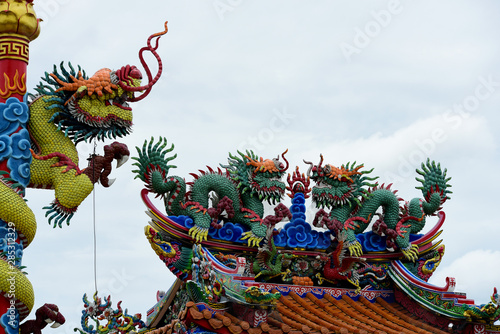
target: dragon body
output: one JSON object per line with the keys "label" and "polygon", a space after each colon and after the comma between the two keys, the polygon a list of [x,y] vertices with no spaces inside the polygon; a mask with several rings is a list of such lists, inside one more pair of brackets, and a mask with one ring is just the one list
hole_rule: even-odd
{"label": "dragon body", "polygon": [[[427,161],[417,173],[423,177],[417,179],[422,185],[417,189],[421,189],[424,199],[415,198],[401,205],[402,201],[390,187],[374,183],[377,177],[368,177],[372,170],[362,171],[363,165],[349,164],[340,168],[328,164],[322,166],[323,156],[317,166],[312,163],[308,173],[316,184],[312,189],[312,199],[321,210],[317,214],[313,224],[317,226],[325,226],[335,233],[343,230],[346,234],[346,242],[351,255],[356,256],[362,256],[362,247],[356,238],[356,234],[363,232],[374,217],[379,216],[373,227],[375,233],[387,235],[387,248],[399,248],[409,260],[414,261],[418,258],[418,246],[411,244],[409,240],[410,234],[418,233],[424,226],[426,217],[435,214],[449,197],[449,180],[446,176],[446,170],[442,170],[438,163]],[[323,208],[331,209],[328,214]]]}
{"label": "dragon body", "polygon": [[[149,143],[145,142],[142,149],[137,148],[138,156],[135,164],[138,168],[136,177],[145,182],[148,189],[164,198],[167,214],[177,216],[187,216],[193,219],[194,225],[188,232],[197,243],[206,239],[210,228],[220,228],[225,221],[247,225],[251,230],[244,233],[243,240],[247,240],[248,244],[256,246],[265,236],[267,228],[264,213],[264,207],[263,200],[273,204],[280,200],[285,190],[285,184],[280,180],[288,166],[284,166],[277,158],[266,160],[260,159],[251,151],[246,154],[230,155],[227,165],[223,165],[226,171],[209,169],[208,173],[201,170],[201,175],[191,174],[194,178],[194,182],[186,183],[182,177],[168,175],[169,169],[176,166],[168,165],[177,155],[165,158],[165,155],[173,150],[173,145],[166,150],[167,143],[166,139],[161,139],[153,146],[153,138]],[[188,186],[192,187],[189,192]]]}

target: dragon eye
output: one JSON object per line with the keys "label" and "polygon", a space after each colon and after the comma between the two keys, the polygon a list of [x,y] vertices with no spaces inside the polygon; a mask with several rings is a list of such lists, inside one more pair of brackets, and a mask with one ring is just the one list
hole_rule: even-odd
{"label": "dragon eye", "polygon": [[283,164],[278,160],[277,159],[273,159],[274,164],[277,169],[279,170],[284,168]]}
{"label": "dragon eye", "polygon": [[331,167],[328,165],[324,167],[323,170],[325,174],[329,174],[331,171]]}

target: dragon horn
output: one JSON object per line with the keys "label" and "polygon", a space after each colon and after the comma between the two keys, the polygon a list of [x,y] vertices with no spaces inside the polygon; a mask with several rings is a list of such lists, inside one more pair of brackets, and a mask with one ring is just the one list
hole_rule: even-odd
{"label": "dragon horn", "polygon": [[320,154],[320,161],[318,167],[318,169],[320,169],[323,162],[323,156],[324,155]]}
{"label": "dragon horn", "polygon": [[278,170],[281,172],[285,172],[288,169],[289,165],[289,163],[287,159],[286,160],[285,155],[288,151],[288,149],[286,149],[286,151],[282,153],[282,157],[286,163],[286,166],[282,169]]}
{"label": "dragon horn", "polygon": [[[158,47],[160,37],[168,32],[167,21],[165,23],[165,30],[161,32],[152,35],[148,38],[147,42],[147,46],[140,49],[139,54],[140,61],[146,72],[148,77],[148,84],[144,86],[137,87],[133,87],[126,84],[122,81],[129,75],[127,69],[123,68],[117,71],[117,74],[120,79],[119,83],[120,87],[126,91],[133,92],[144,91],[140,96],[129,99],[130,102],[136,102],[141,100],[147,96],[150,92],[153,86],[159,79],[162,73],[163,68],[161,59],[156,51]],[[154,78],[152,78],[152,74],[143,57],[143,51],[150,51],[157,60],[158,64],[158,72]],[[156,38],[154,47],[151,46],[151,39]],[[124,73],[122,73],[122,69]]]}
{"label": "dragon horn", "polygon": [[323,156],[324,155],[320,154],[320,161],[317,167],[317,171],[319,175],[320,176],[324,176],[324,174],[321,168],[321,166],[323,162]]}
{"label": "dragon horn", "polygon": [[310,166],[307,172],[307,176],[310,178],[311,177],[311,173],[313,166],[314,166],[312,162],[309,162],[305,160],[303,160],[303,162],[310,165]]}

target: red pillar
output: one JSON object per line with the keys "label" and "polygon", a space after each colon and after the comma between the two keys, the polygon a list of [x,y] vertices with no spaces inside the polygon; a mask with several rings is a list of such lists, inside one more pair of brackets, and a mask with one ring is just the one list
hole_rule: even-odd
{"label": "red pillar", "polygon": [[23,98],[26,93],[26,76],[28,61],[29,40],[23,36],[15,36],[4,34],[0,36],[0,102],[5,102],[10,97],[15,97],[22,102]]}
{"label": "red pillar", "polygon": [[[29,57],[29,43],[40,34],[39,22],[33,9],[33,0],[0,0],[0,142],[4,146],[9,143],[13,145],[21,136],[25,140],[27,120],[27,105],[23,100],[26,93],[26,76]],[[0,190],[0,208],[0,239],[3,239],[3,246],[0,250],[3,254],[0,259],[0,333],[19,333],[19,324],[30,312],[34,302],[34,295],[31,284],[18,268],[21,264],[22,250],[27,244],[22,232],[17,230],[15,224],[9,221],[9,210],[17,210],[4,202],[8,195],[2,195],[8,192],[10,196],[24,196],[24,188],[26,184],[26,177],[22,180],[9,166],[17,166],[30,160],[16,157],[7,153],[16,151],[7,149],[0,152],[0,172],[3,178],[2,186]],[[13,107],[6,111],[9,104]],[[17,159],[14,164],[11,159]]]}

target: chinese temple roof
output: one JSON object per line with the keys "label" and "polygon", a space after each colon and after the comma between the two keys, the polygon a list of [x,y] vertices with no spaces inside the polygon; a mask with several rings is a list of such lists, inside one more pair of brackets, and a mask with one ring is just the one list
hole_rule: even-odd
{"label": "chinese temple roof", "polygon": [[[178,279],[169,292],[158,298],[158,304],[148,312],[148,327],[151,333],[188,333],[255,334],[398,333],[496,333],[500,331],[493,323],[500,318],[500,298],[495,288],[489,304],[477,305],[463,293],[455,292],[455,280],[449,277],[442,288],[427,282],[442,260],[445,248],[438,239],[445,220],[442,206],[449,198],[449,179],[438,163],[427,161],[418,172],[423,197],[405,201],[397,196],[391,185],[379,185],[362,164],[349,164],[338,167],[323,163],[323,155],[317,165],[311,163],[306,176],[299,172],[299,167],[287,177],[288,187],[280,180],[289,165],[284,153],[278,158],[265,160],[249,151],[230,156],[226,170],[210,169],[192,175],[195,180],[186,183],[180,176],[166,176],[172,166],[167,164],[177,156],[166,157],[172,150],[162,138],[157,144],[145,142],[136,163],[138,176],[147,184],[141,194],[151,221],[144,231],[152,248],[166,266]],[[165,197],[166,215],[149,200],[149,193]],[[317,207],[313,221],[306,222],[306,201],[310,197]],[[266,199],[274,208],[274,214],[265,215],[262,203]],[[427,219],[435,224],[424,234],[419,234]],[[288,207],[280,201],[286,190],[292,205]],[[283,220],[285,224],[279,229],[274,227]]]}
{"label": "chinese temple roof", "polygon": [[[281,296],[274,311],[270,313],[265,322],[252,323],[240,319],[227,310],[213,312],[193,302],[188,302],[180,320],[191,322],[210,331],[220,333],[243,334],[260,334],[265,333],[276,334],[289,333],[293,334],[340,333],[448,333],[447,329],[449,324],[445,318],[440,319],[441,325],[445,329],[441,329],[436,325],[432,325],[412,314],[397,302],[389,302],[379,296],[371,301],[362,295],[355,299],[345,294],[338,299],[327,293],[321,299],[309,292],[302,296],[293,291],[286,295]],[[148,333],[172,333],[175,323],[171,323]]]}
{"label": "chinese temple roof", "polygon": [[271,313],[266,322],[262,322],[256,327],[252,327],[247,323],[243,322],[226,312],[217,317],[208,312],[199,312],[194,304],[188,309],[192,318],[198,320],[209,317],[210,325],[214,330],[226,327],[233,334],[247,333],[254,334],[269,333],[273,334],[290,333],[302,333],[306,334],[313,333],[378,333],[382,332],[389,333],[442,333],[444,332],[426,324],[421,320],[408,314],[399,304],[387,302],[379,296],[373,303],[361,296],[357,302],[345,294],[338,300],[327,294],[321,300],[309,292],[304,298],[292,292],[287,296],[282,296],[278,303],[277,310]]}

